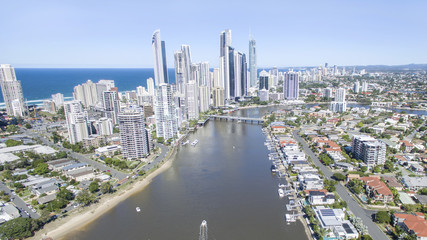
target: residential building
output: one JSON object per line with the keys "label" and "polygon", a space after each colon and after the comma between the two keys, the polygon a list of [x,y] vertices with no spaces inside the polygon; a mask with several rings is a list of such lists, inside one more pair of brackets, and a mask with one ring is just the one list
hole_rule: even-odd
{"label": "residential building", "polygon": [[229,53],[229,96],[226,98],[229,99],[234,100],[241,97],[246,96],[247,92],[247,71],[246,54],[236,51],[233,47],[229,47],[228,53]]}
{"label": "residential building", "polygon": [[256,86],[257,76],[257,58],[256,45],[256,41],[251,37],[250,36],[249,43],[249,71],[250,75],[249,79],[249,85],[250,87],[254,87]]}
{"label": "residential building", "polygon": [[393,201],[393,195],[391,191],[386,185],[386,184],[376,177],[361,177],[360,179],[366,184],[365,187],[367,195],[368,196],[375,201],[380,201],[386,203]]}
{"label": "residential building", "polygon": [[230,64],[229,61],[229,46],[230,48],[232,42],[231,35],[231,30],[227,29],[220,33],[220,71],[219,69],[220,75],[220,87],[224,88],[224,93],[225,99],[229,99],[230,97],[230,88],[229,90],[230,85],[229,83],[230,81],[229,76],[230,78],[229,69]]}
{"label": "residential building", "polygon": [[398,225],[403,229],[410,235],[415,236],[417,240],[423,240],[427,239],[427,222],[425,218],[423,217],[410,214],[400,213],[395,213],[392,215],[393,225]]}
{"label": "residential building", "polygon": [[332,209],[321,206],[316,206],[318,207],[313,208],[316,216],[320,223],[319,227],[324,229],[329,230],[328,237],[335,239],[357,239],[359,236],[359,234],[355,228],[349,220],[345,220],[345,212],[341,209]]}
{"label": "residential building", "polygon": [[91,107],[96,105],[98,101],[98,96],[97,91],[96,84],[91,81],[92,80],[87,80],[87,82],[82,84],[80,84],[74,87],[74,91],[73,94],[74,100],[77,100],[81,102],[85,108]]}
{"label": "residential building", "polygon": [[214,87],[212,93],[213,91],[213,106],[216,107],[220,107],[224,106],[225,103],[224,98],[224,89],[220,87]]}
{"label": "residential building", "polygon": [[129,110],[125,110],[125,111],[119,114],[119,123],[120,135],[122,150],[123,158],[128,159],[140,159],[145,157],[149,155],[149,145],[147,141],[147,132],[145,128],[145,120],[143,112]]}
{"label": "residential building", "polygon": [[176,51],[174,52],[175,66],[175,82],[177,86],[177,90],[182,94],[185,94],[185,84],[187,84],[191,79],[190,80],[191,74],[191,59],[190,46],[188,45],[181,45],[181,50]]}
{"label": "residential building", "polygon": [[117,124],[118,122],[118,115],[120,111],[120,100],[116,91],[105,91],[104,90],[103,95],[103,96],[104,116],[113,120],[113,124]]}
{"label": "residential building", "polygon": [[262,70],[259,75],[259,90],[264,89],[269,90],[269,73],[264,70]]}
{"label": "residential building", "polygon": [[368,168],[370,168],[377,165],[381,165],[385,163],[386,149],[386,145],[384,142],[375,139],[369,136],[361,135],[354,135],[352,143],[352,152],[356,159],[361,159],[367,164]]}
{"label": "residential building", "polygon": [[56,111],[58,111],[61,106],[62,108],[64,101],[64,95],[61,93],[55,93],[57,94],[53,94],[51,95],[52,99],[53,103],[54,101]]}
{"label": "residential building", "polygon": [[66,120],[68,132],[69,140],[72,145],[83,140],[83,138],[87,138],[89,135],[88,125],[87,112],[83,111],[83,108],[81,102],[77,100],[70,101],[64,102],[64,109]]}
{"label": "residential building", "polygon": [[22,90],[21,83],[16,77],[14,68],[9,64],[0,64],[0,83],[7,114],[11,116],[15,116],[22,117],[26,116],[28,112],[25,104]]}
{"label": "residential building", "polygon": [[210,94],[208,86],[199,86],[199,112],[205,112],[209,110],[210,102]]}
{"label": "residential building", "polygon": [[199,87],[196,81],[195,80],[191,80],[185,85],[186,89],[186,100],[187,118],[190,120],[199,118],[199,104],[198,100],[199,96]]}
{"label": "residential building", "polygon": [[417,191],[423,188],[427,188],[427,176],[419,177],[411,177],[407,175],[405,175],[402,179],[402,181],[405,187],[412,191]]}
{"label": "residential building", "polygon": [[299,92],[299,74],[295,72],[286,72],[284,75],[283,91],[285,100],[298,100]]}
{"label": "residential building", "polygon": [[156,127],[157,137],[162,137],[166,140],[173,138],[177,135],[178,128],[177,124],[177,120],[175,108],[172,97],[171,88],[169,84],[162,83],[157,87],[157,91],[155,105]]}
{"label": "residential building", "polygon": [[260,99],[260,101],[269,101],[269,91],[266,89],[262,89],[258,91],[258,96]]}
{"label": "residential building", "polygon": [[353,92],[357,94],[358,93],[360,92],[360,82],[358,81],[357,80],[354,84],[353,88]]}
{"label": "residential building", "polygon": [[153,34],[152,41],[152,45],[153,53],[154,65],[155,85],[157,88],[160,84],[164,83],[168,84],[169,83],[168,76],[168,72],[166,59],[166,55],[165,42],[161,40],[160,34],[160,30],[156,30]]}
{"label": "residential building", "polygon": [[330,107],[333,112],[345,112],[347,109],[347,105],[345,97],[346,97],[346,91],[344,88],[340,88],[336,90],[335,96],[335,100],[332,102]]}

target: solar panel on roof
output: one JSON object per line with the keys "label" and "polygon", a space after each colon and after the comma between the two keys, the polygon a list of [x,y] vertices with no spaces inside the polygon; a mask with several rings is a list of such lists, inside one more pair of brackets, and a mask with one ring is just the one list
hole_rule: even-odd
{"label": "solar panel on roof", "polygon": [[354,233],[353,232],[349,225],[347,223],[343,223],[342,225],[347,233],[350,234]]}
{"label": "solar panel on roof", "polygon": [[332,209],[322,209],[320,210],[322,215],[325,216],[333,216],[335,215]]}

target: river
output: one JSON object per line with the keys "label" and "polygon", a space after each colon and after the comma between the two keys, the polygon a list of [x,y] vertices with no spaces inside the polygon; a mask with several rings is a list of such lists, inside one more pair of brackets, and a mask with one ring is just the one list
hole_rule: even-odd
{"label": "river", "polygon": [[[279,239],[307,239],[303,226],[299,221],[288,226],[284,220],[286,199],[279,199],[277,192],[277,186],[280,180],[271,174],[270,169],[271,163],[268,159],[268,151],[264,145],[265,138],[262,133],[260,126],[241,123],[214,121],[210,121],[207,125],[189,136],[190,142],[196,138],[200,142],[194,147],[189,145],[180,147],[170,168],[156,177],[145,189],[119,204],[94,222],[70,235],[65,238],[70,240],[103,239],[140,239],[163,240],[167,239],[182,240],[198,239],[200,223],[207,219],[209,239],[238,239],[253,240],[266,239],[270,240]],[[236,112],[235,114],[255,117],[262,116],[265,112],[277,108],[264,108],[260,109],[247,109]],[[138,214],[134,209],[139,205],[142,211]]]}

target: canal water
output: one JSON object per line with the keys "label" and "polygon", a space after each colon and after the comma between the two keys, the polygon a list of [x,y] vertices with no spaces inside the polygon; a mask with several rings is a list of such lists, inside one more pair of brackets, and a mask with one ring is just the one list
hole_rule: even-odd
{"label": "canal water", "polygon": [[[279,179],[271,174],[270,169],[271,163],[268,159],[268,151],[264,145],[265,138],[259,125],[219,121],[210,121],[207,125],[188,137],[191,143],[196,138],[200,141],[195,147],[188,145],[180,148],[172,165],[169,169],[154,178],[151,184],[139,193],[122,202],[100,218],[83,229],[77,230],[65,238],[71,240],[107,239],[182,240],[198,239],[200,223],[207,219],[209,239],[255,240],[266,239],[270,240],[281,239],[308,239],[300,221],[287,225],[284,219],[286,198],[280,200],[277,191]],[[258,117],[277,108],[263,108],[242,110],[234,113],[243,116]],[[134,211],[137,206],[141,207],[141,213]]]}

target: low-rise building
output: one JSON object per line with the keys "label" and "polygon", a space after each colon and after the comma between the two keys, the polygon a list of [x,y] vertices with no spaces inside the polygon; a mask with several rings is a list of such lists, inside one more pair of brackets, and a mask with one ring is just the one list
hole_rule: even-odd
{"label": "low-rise building", "polygon": [[418,191],[419,189],[426,188],[427,186],[427,176],[420,177],[416,177],[404,176],[402,180],[403,183],[405,187],[412,191]]}
{"label": "low-rise building", "polygon": [[114,155],[116,151],[121,151],[121,146],[117,145],[111,145],[107,146],[98,148],[95,150],[95,154],[99,155],[99,156],[103,155],[109,157]]}
{"label": "low-rise building", "polygon": [[391,191],[386,185],[386,184],[376,177],[361,177],[360,179],[366,184],[365,188],[367,195],[375,201],[380,201],[385,203],[389,202],[393,200],[393,195]]}
{"label": "low-rise building", "polygon": [[308,195],[307,198],[308,200],[311,205],[322,205],[331,204],[335,203],[335,197],[333,193],[328,192],[325,190],[310,190],[312,191],[308,191]]}
{"label": "low-rise building", "polygon": [[318,207],[313,208],[316,216],[320,223],[320,227],[330,231],[328,235],[330,238],[341,239],[357,239],[359,236],[359,234],[355,228],[349,220],[345,220],[345,212],[341,209],[332,209],[321,206],[316,206]]}
{"label": "low-rise building", "polygon": [[423,240],[427,239],[427,223],[426,219],[422,218],[422,217],[410,214],[400,213],[396,213],[392,215],[392,219],[393,225],[398,225],[402,227],[407,233],[411,235],[415,235],[417,239],[422,240]]}
{"label": "low-rise building", "polygon": [[6,204],[1,207],[0,208],[0,224],[1,224],[7,221],[20,217],[20,215],[19,211],[16,207],[11,204],[6,203]]}

